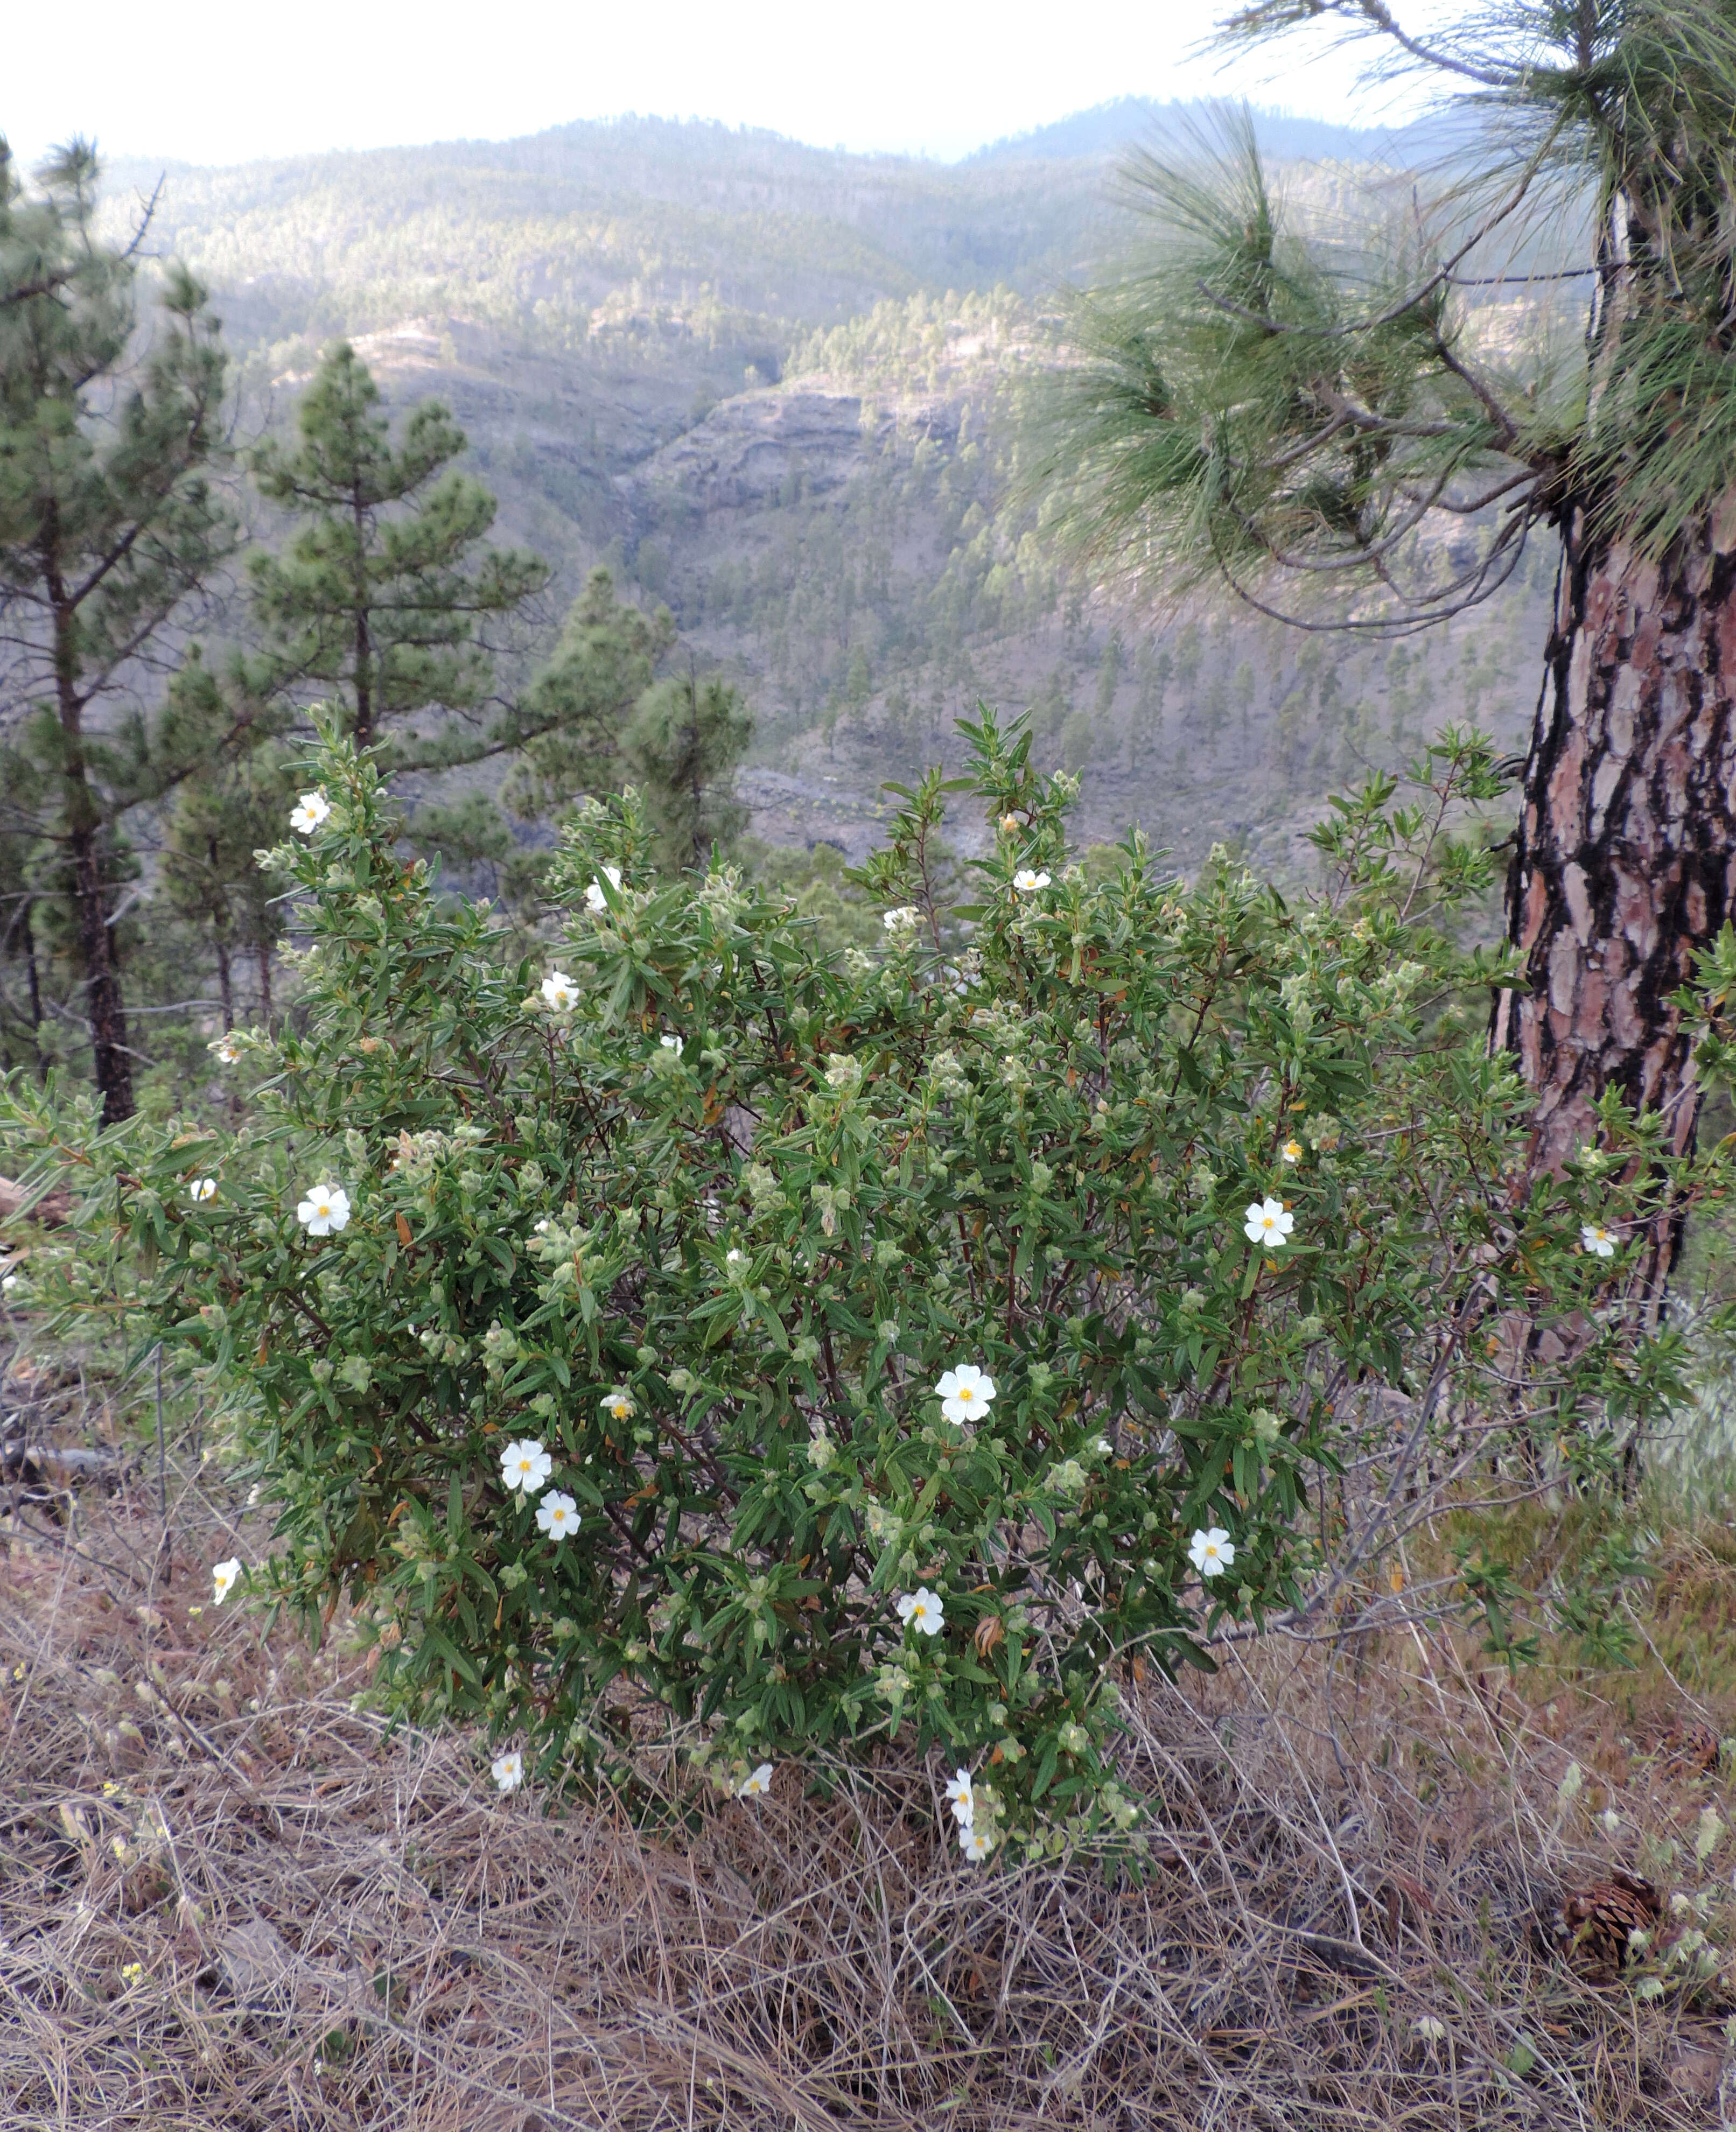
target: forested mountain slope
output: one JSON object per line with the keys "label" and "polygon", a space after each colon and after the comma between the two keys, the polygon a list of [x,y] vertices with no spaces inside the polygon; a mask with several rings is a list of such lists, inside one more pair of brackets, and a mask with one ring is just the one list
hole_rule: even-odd
{"label": "forested mountain slope", "polygon": [[[759,714],[758,761],[747,779],[759,833],[777,842],[834,841],[858,853],[873,836],[878,784],[949,747],[951,720],[981,696],[1032,713],[1043,755],[1084,771],[1086,824],[1104,837],[1136,820],[1185,861],[1224,836],[1286,871],[1327,788],[1399,755],[1443,718],[1473,713],[1512,739],[1528,713],[1551,562],[1542,555],[1501,602],[1419,645],[1346,649],[1239,612],[1128,607],[1066,576],[1036,523],[1009,510],[1025,382],[1048,355],[1056,288],[1126,257],[1137,229],[1113,190],[1113,152],[1179,118],[1130,99],[948,166],[817,150],[765,134],[650,119],[575,124],[511,143],[463,142],[166,175],[151,234],[212,284],[244,367],[243,430],[281,423],[329,338],[350,334],[394,402],[444,398],[468,431],[474,463],[501,496],[503,526],[560,565],[551,617],[599,559],[647,601],[667,601],[683,632],[741,682]],[[1262,119],[1272,151],[1402,161],[1416,139]],[[1344,161],[1280,171],[1330,203],[1363,182]],[[109,172],[113,214],[123,215],[159,173],[134,164]]]}

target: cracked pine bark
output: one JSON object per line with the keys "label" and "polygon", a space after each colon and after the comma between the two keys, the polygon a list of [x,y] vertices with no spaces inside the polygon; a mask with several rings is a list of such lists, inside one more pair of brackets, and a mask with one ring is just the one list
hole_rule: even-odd
{"label": "cracked pine bark", "polygon": [[[1594,1108],[1600,1088],[1615,1087],[1633,1107],[1661,1111],[1676,1150],[1691,1146],[1698,1107],[1690,1044],[1673,996],[1731,913],[1736,882],[1736,498],[1652,561],[1622,543],[1590,544],[1578,510],[1566,521],[1556,608],[1524,783],[1525,796],[1508,885],[1508,937],[1525,957],[1527,985],[1498,995],[1492,1043],[1513,1051],[1536,1097],[1534,1160],[1554,1169],[1594,1136]],[[1674,1242],[1658,1238],[1659,1273],[1667,1273]]]}

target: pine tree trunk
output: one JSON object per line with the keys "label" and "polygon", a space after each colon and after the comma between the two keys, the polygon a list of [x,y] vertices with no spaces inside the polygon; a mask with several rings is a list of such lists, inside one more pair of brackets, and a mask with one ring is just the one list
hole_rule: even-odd
{"label": "pine tree trunk", "polygon": [[227,939],[219,930],[214,935],[222,1022],[225,1034],[231,1032],[234,1026],[230,953]]}
{"label": "pine tree trunk", "polygon": [[[233,1030],[233,992],[230,952],[228,936],[228,915],[226,898],[219,894],[212,914],[213,929],[223,1026],[226,1035]],[[221,879],[217,839],[214,834],[207,838],[207,858],[213,885]]]}
{"label": "pine tree trunk", "polygon": [[257,944],[256,955],[260,988],[262,1016],[264,1022],[268,1027],[272,1014],[272,951],[269,944],[262,940]]}
{"label": "pine tree trunk", "polygon": [[43,574],[53,613],[57,704],[61,734],[60,779],[63,794],[64,828],[70,861],[96,1084],[103,1099],[103,1123],[110,1126],[132,1116],[135,1108],[124,1007],[113,953],[100,858],[101,816],[87,774],[82,728],[83,702],[76,688],[78,619],[72,595],[62,578],[53,523],[43,545]]}
{"label": "pine tree trunk", "polygon": [[21,924],[21,940],[26,969],[32,1030],[39,1030],[43,1019],[39,968],[32,921],[34,898],[27,898],[24,904]]}
{"label": "pine tree trunk", "polygon": [[[1587,541],[1580,513],[1567,526],[1542,687],[1526,771],[1522,812],[1508,885],[1508,939],[1526,956],[1527,987],[1497,996],[1491,1041],[1514,1051],[1537,1097],[1534,1155],[1540,1165],[1556,1169],[1594,1135],[1593,1108],[1600,1088],[1618,1088],[1633,1107],[1662,1111],[1676,1150],[1691,1146],[1699,1103],[1688,1039],[1672,996],[1732,911],[1736,850],[1736,498],[1682,537],[1661,564]],[[1657,1274],[1666,1275],[1674,1245],[1660,1241]]]}

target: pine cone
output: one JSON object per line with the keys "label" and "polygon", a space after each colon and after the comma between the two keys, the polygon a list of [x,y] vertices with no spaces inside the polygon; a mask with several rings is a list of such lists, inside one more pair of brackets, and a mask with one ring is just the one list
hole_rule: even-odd
{"label": "pine cone", "polygon": [[1681,1716],[1664,1725],[1650,1744],[1664,1771],[1676,1774],[1699,1775],[1717,1767],[1720,1741],[1712,1727],[1697,1718]]}
{"label": "pine cone", "polygon": [[1555,1922],[1555,1935],[1570,1962],[1597,1981],[1613,1981],[1633,1954],[1631,1935],[1636,1929],[1652,1935],[1662,1914],[1657,1888],[1647,1880],[1617,1870],[1610,1878],[1565,1897]]}

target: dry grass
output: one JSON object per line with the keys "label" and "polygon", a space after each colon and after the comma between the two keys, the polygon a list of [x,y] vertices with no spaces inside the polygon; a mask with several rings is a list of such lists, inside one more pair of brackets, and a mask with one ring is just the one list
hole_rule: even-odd
{"label": "dry grass", "polygon": [[[171,1504],[178,1542],[167,1566],[151,1498],[86,1502],[70,1533],[25,1505],[0,1534],[0,2129],[255,2132],[278,2127],[526,2132],[536,2127],[803,2129],[1253,2127],[1269,2131],[1729,2125],[1736,2112],[1725,1977],[1651,2001],[1580,1976],[1548,1938],[1559,1896],[1622,1863],[1686,1894],[1717,1889],[1705,1929],[1729,1938],[1730,1840],[1700,1870],[1691,1840],[1723,1779],[1673,1766],[1638,1744],[1683,1701],[1667,1658],[1729,1630],[1736,1553],[1727,1529],[1685,1541],[1666,1568],[1654,1662],[1600,1682],[1479,1676],[1450,1641],[1405,1630],[1325,1650],[1264,1652],[1204,1684],[1142,1689],[1127,1746],[1130,1774],[1157,1796],[1152,1870],[1138,1882],[1089,1862],[972,1870],[938,1837],[937,1770],[888,1766],[810,1796],[790,1765],[757,1808],[695,1794],[685,1832],[643,1838],[619,1812],[526,1794],[498,1801],[475,1741],[388,1732],[350,1699],[361,1678],[235,1610],[195,1611],[233,1534],[190,1468]],[[1559,1787],[1571,1760],[1587,1779],[1565,1808]]]}

